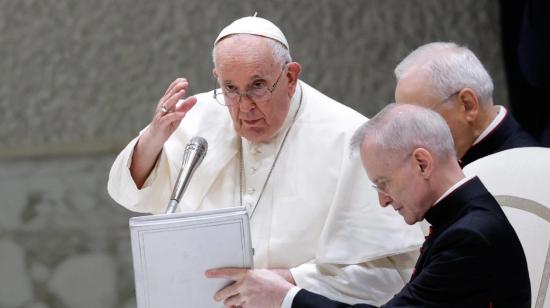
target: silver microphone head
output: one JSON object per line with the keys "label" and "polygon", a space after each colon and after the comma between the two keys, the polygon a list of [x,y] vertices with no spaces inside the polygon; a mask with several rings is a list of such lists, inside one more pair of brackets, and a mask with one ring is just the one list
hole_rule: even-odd
{"label": "silver microphone head", "polygon": [[194,136],[185,147],[182,165],[173,191],[167,212],[173,213],[177,205],[180,201],[186,189],[195,170],[202,161],[207,152],[208,144],[206,140],[199,136]]}
{"label": "silver microphone head", "polygon": [[189,142],[186,146],[185,150],[184,159],[184,165],[185,163],[185,154],[189,152],[190,151],[196,151],[198,156],[200,160],[198,163],[200,163],[206,154],[208,148],[208,144],[206,140],[202,137],[198,136],[194,136]]}

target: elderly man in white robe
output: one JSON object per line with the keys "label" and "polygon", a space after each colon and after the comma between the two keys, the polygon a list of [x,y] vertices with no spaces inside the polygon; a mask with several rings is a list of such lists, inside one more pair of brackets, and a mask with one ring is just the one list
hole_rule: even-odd
{"label": "elderly man in white robe", "polygon": [[186,97],[189,81],[181,77],[172,82],[158,103],[151,123],[120,153],[113,165],[109,177],[108,190],[113,199],[131,211],[163,214],[178,173],[186,143],[197,134],[209,141],[209,152],[195,173],[179,205],[178,212],[194,211],[243,205],[249,212],[255,268],[274,271],[292,283],[336,300],[352,303],[365,302],[380,305],[402,288],[409,278],[423,237],[419,227],[406,225],[392,210],[379,208],[376,192],[369,185],[358,158],[350,155],[348,143],[356,128],[366,120],[362,115],[322,94],[299,79],[302,67],[291,59],[288,42],[279,28],[267,20],[255,16],[238,19],[224,29],[215,40],[213,54],[214,65],[213,74],[220,88],[207,93]]}

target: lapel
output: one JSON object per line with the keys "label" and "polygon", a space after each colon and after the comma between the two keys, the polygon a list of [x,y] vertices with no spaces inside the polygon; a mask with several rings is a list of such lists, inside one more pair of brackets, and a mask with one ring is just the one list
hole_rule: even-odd
{"label": "lapel", "polygon": [[504,145],[508,139],[515,134],[519,127],[519,124],[514,120],[508,111],[505,116],[499,124],[484,138],[478,143],[470,148],[466,153],[461,160],[463,167],[471,162],[502,150]]}
{"label": "lapel", "polygon": [[[186,123],[182,130],[178,131],[182,133],[182,140],[187,140],[194,136],[202,136],[208,143],[208,150],[201,164],[196,170],[190,183],[182,199],[182,207],[187,211],[194,211],[198,210],[203,200],[213,184],[223,170],[238,153],[238,136],[234,129],[228,112],[211,102],[203,102],[203,108],[192,111],[202,113],[195,117],[203,120],[199,121]],[[171,161],[171,166],[172,170],[179,170],[181,163],[181,159]],[[180,158],[183,156],[184,146],[181,150]],[[185,145],[187,141],[178,143]]]}
{"label": "lapel", "polygon": [[428,266],[430,262],[430,258],[433,253],[433,245],[444,231],[447,229],[461,217],[465,214],[468,203],[473,199],[488,192],[478,178],[474,177],[456,189],[431,208],[427,213],[425,218],[430,225],[430,233],[427,237],[420,250],[420,255],[415,267],[411,280],[415,279],[424,267]]}
{"label": "lapel", "polygon": [[208,136],[204,133],[202,137],[206,138],[209,143],[208,152],[199,168],[198,167],[193,177],[193,181],[190,183],[183,201],[185,209],[192,211],[196,211],[198,209],[206,195],[222,170],[238,153],[237,148],[237,138],[236,134],[232,134],[229,136],[222,134],[218,134],[218,139],[214,136]]}

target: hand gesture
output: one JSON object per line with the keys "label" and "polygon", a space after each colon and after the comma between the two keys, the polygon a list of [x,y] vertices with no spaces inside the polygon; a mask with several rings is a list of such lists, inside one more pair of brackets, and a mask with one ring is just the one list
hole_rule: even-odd
{"label": "hand gesture", "polygon": [[189,84],[185,78],[179,78],[173,81],[157,104],[153,118],[148,130],[148,136],[151,142],[158,147],[163,145],[166,141],[177,128],[188,111],[195,105],[197,101],[195,97],[190,97],[183,99]]}
{"label": "hand gesture", "polygon": [[185,78],[179,78],[174,80],[156,106],[154,115],[151,123],[140,137],[133,153],[130,171],[132,177],[138,189],[142,187],[154,166],[158,158],[164,144],[177,128],[188,111],[196,104],[197,100],[194,96],[183,99],[189,84]]}

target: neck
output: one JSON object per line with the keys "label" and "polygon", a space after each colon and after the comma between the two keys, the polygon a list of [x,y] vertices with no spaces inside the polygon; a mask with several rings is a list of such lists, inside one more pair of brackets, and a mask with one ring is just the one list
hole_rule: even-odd
{"label": "neck", "polygon": [[499,106],[492,105],[484,107],[481,107],[480,110],[481,111],[477,119],[478,119],[474,125],[474,140],[478,138],[481,134],[491,123],[497,116],[499,111]]}
{"label": "neck", "polygon": [[462,158],[466,153],[473,145],[476,140],[491,123],[497,117],[500,107],[492,104],[490,106],[480,107],[479,112],[475,120],[471,126],[470,134],[465,134],[468,139],[461,144],[457,143],[457,157]]}
{"label": "neck", "polygon": [[433,178],[433,182],[435,185],[433,190],[432,201],[430,204],[434,204],[438,199],[454,185],[465,177],[460,167],[456,161],[456,159],[453,159],[437,167],[442,171]]}

